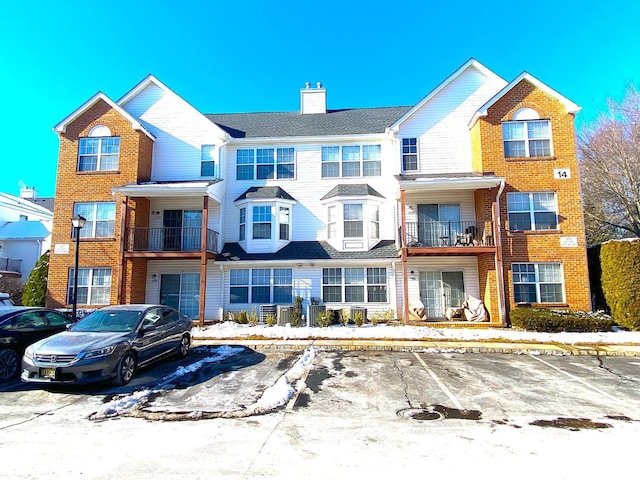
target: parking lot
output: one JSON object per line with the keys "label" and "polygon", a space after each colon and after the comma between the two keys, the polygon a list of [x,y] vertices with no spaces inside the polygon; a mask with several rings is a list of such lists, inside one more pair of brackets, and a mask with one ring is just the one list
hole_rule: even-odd
{"label": "parking lot", "polygon": [[[214,347],[195,348],[185,360],[165,362],[140,372],[128,386],[117,388],[106,385],[45,388],[13,382],[0,386],[0,447],[6,460],[0,478],[131,478],[151,469],[157,478],[282,478],[302,473],[312,478],[359,473],[374,478],[386,478],[391,467],[398,474],[413,474],[428,466],[433,472],[475,476],[484,467],[499,475],[517,469],[519,477],[572,478],[622,472],[634,465],[635,440],[640,432],[640,360],[628,357],[554,356],[442,353],[317,351],[297,375],[290,374],[299,366],[299,352],[262,353],[239,347],[223,355]],[[257,410],[253,406],[264,403],[266,391],[276,392],[269,405],[278,404],[279,379],[288,375],[290,392],[277,407]]]}

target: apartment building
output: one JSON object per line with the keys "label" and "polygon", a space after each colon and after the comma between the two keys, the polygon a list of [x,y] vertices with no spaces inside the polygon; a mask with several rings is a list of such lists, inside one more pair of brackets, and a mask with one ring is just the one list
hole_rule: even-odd
{"label": "apartment building", "polygon": [[[71,305],[76,249],[70,218],[79,214],[88,220],[80,231],[78,306],[95,307],[118,303],[168,303],[201,322],[224,320],[229,312],[263,310],[290,305],[300,296],[305,310],[314,303],[329,309],[366,308],[368,316],[391,311],[395,319],[452,324],[464,320],[451,316],[470,296],[484,301],[490,316],[485,325],[507,325],[509,311],[522,305],[591,310],[574,128],[578,106],[526,72],[508,82],[471,58],[413,106],[328,110],[327,91],[320,83],[300,88],[300,111],[268,113],[202,114],[153,76],[148,76],[116,102],[99,92],[57,124],[60,148],[49,281],[48,305],[58,307]],[[424,315],[415,317],[413,305],[424,305]]]}

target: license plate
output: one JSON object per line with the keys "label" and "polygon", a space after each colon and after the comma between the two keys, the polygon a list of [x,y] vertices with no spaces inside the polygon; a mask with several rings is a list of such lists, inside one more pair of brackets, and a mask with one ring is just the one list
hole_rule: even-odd
{"label": "license plate", "polygon": [[56,375],[56,369],[54,368],[41,368],[40,371],[40,377],[54,379]]}

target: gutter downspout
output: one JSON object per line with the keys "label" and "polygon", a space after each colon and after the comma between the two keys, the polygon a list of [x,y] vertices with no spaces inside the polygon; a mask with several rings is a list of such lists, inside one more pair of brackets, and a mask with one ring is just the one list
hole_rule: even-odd
{"label": "gutter downspout", "polygon": [[124,256],[125,252],[125,235],[127,222],[128,206],[128,196],[125,196],[122,201],[120,211],[120,232],[119,245],[118,266],[117,264],[118,272],[118,283],[116,291],[117,293],[116,303],[121,304],[125,303],[123,300],[124,295],[125,277],[124,264],[125,266],[125,260]]}
{"label": "gutter downspout", "polygon": [[496,244],[495,262],[496,270],[496,277],[499,308],[499,318],[503,327],[507,327],[506,308],[503,262],[501,235],[500,210],[500,199],[505,187],[505,181],[501,180],[495,201],[492,206],[492,213],[494,220],[494,236]]}
{"label": "gutter downspout", "polygon": [[405,190],[400,190],[401,216],[401,256],[403,280],[403,319],[405,324],[407,324],[409,319],[409,312],[408,299],[409,295],[408,290],[407,254],[406,241],[406,218],[405,195]]}

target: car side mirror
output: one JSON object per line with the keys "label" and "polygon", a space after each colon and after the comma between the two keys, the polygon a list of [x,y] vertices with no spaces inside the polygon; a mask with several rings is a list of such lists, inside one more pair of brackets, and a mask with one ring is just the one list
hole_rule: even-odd
{"label": "car side mirror", "polygon": [[140,334],[143,335],[148,334],[146,333],[152,332],[156,330],[156,327],[153,325],[146,325],[148,326],[143,326],[140,330]]}

